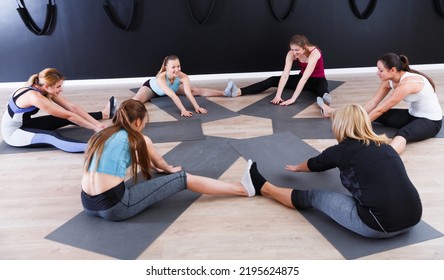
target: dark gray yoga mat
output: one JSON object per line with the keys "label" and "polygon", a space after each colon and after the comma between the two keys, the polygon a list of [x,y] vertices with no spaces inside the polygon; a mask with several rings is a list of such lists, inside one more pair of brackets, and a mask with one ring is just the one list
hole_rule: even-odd
{"label": "dark gray yoga mat", "polygon": [[[273,119],[286,119],[291,118],[315,102],[317,97],[314,93],[304,90],[300,95],[294,104],[287,106],[272,105],[271,100],[275,97],[275,93],[273,93],[244,108],[237,113],[241,114]],[[328,81],[330,94],[335,95],[332,91],[344,83],[343,81]],[[285,89],[283,92],[282,97],[285,100],[291,98],[294,90]]]}
{"label": "dark gray yoga mat", "polygon": [[[201,120],[197,119],[182,119],[184,120],[160,122],[153,122],[148,124],[142,132],[149,137],[155,143],[174,142],[205,139],[201,124]],[[93,131],[82,127],[73,126],[71,127],[64,128],[56,130],[63,136],[83,142],[87,142],[93,134]],[[55,148],[51,146],[34,148],[17,148],[9,146],[4,141],[0,141],[0,154],[24,153],[29,152],[35,152],[55,150]]]}
{"label": "dark gray yoga mat", "polygon": [[165,155],[164,158],[168,163],[175,165],[181,165],[185,171],[192,174],[215,178],[219,178],[239,157],[238,152],[232,148],[232,146],[228,143],[226,138],[207,136],[206,135],[205,140],[199,140],[183,142],[181,143],[170,152]]}
{"label": "dark gray yoga mat", "polygon": [[[179,96],[186,109],[194,113],[191,118],[195,119],[199,119],[203,122],[207,122],[234,117],[240,115],[228,109],[203,97],[199,96],[195,97],[196,100],[199,105],[207,110],[209,112],[206,114],[199,114],[195,112],[193,107],[190,103],[185,96]],[[184,119],[180,115],[180,111],[174,103],[169,97],[158,97],[150,100],[152,103],[172,116],[177,119]]]}
{"label": "dark gray yoga mat", "polygon": [[108,256],[118,259],[129,260],[135,259],[171,225],[200,195],[187,191],[177,193],[165,200],[152,205],[149,209],[128,220],[119,222],[114,222],[106,221],[100,218],[91,216],[83,211],[44,238],[54,241]]}
{"label": "dark gray yoga mat", "polygon": [[[80,213],[47,236],[47,239],[87,250],[119,259],[135,259],[181,215],[200,195],[189,191],[182,191],[152,206],[147,210],[132,218],[125,221],[117,222],[106,221],[100,218],[89,216],[84,211]],[[219,177],[239,158],[239,154],[228,144],[224,138],[208,137],[205,141],[201,140],[184,142],[173,149],[164,156],[168,163],[182,166],[184,170],[190,173],[215,178]]]}
{"label": "dark gray yoga mat", "polygon": [[197,119],[182,119],[184,120],[161,122],[156,122],[148,123],[144,130],[143,129],[143,134],[147,135],[154,143],[173,142],[185,141],[196,140],[200,140],[205,139],[202,129],[201,120]]}
{"label": "dark gray yoga mat", "polygon": [[275,133],[279,133],[288,131],[292,133],[300,138],[305,139],[334,139],[331,127],[331,118],[293,118],[289,119],[272,119],[273,131]]}
{"label": "dark gray yoga mat", "polygon": [[[296,173],[285,170],[285,164],[296,164],[320,153],[290,132],[283,132],[272,135],[240,140],[230,140],[229,143],[246,159],[250,158],[257,162],[259,171],[273,184],[283,187],[304,189],[321,188],[343,193],[348,193],[341,185],[338,169],[317,173]],[[347,259],[354,259],[432,239],[443,236],[443,234],[422,221],[410,231],[397,237],[381,240],[364,238],[342,227],[320,212],[313,209],[306,209],[299,212]]]}
{"label": "dark gray yoga mat", "polygon": [[[277,133],[289,131],[299,137],[303,139],[334,139],[331,127],[331,118],[301,118],[279,119],[272,119],[273,128],[273,132]],[[385,134],[391,138],[394,136],[398,129],[390,127],[388,127],[378,123],[372,123],[373,130],[378,134]],[[444,138],[444,128],[441,128],[441,131],[434,138]]]}

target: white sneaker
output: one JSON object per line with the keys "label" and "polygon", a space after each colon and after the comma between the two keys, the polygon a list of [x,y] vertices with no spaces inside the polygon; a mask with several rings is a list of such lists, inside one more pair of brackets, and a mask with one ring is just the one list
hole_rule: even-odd
{"label": "white sneaker", "polygon": [[244,188],[247,192],[249,197],[255,196],[256,191],[252,182],[250,174],[250,169],[253,162],[250,158],[247,163],[246,169],[244,171],[241,181],[241,183]]}

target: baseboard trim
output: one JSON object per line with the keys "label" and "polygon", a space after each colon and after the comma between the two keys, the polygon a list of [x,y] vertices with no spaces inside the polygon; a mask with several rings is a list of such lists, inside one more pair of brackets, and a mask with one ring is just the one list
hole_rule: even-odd
{"label": "baseboard trim", "polygon": [[[222,80],[233,79],[239,79],[264,78],[272,76],[277,76],[281,75],[282,71],[272,71],[268,72],[257,72],[237,73],[215,74],[210,74],[190,75],[190,80],[195,81]],[[102,79],[67,80],[65,82],[65,86],[100,85],[132,84],[143,84],[149,77],[137,77],[133,78],[124,78]],[[354,68],[344,68],[326,69],[325,71],[327,76],[332,75],[340,75],[361,74],[376,73],[376,67],[358,67]],[[438,70],[444,70],[444,64],[419,64],[417,65],[411,65],[411,68],[419,71]],[[7,82],[3,83],[0,83],[0,88],[16,88],[22,86],[25,82]],[[298,71],[292,71],[292,73],[298,73]]]}

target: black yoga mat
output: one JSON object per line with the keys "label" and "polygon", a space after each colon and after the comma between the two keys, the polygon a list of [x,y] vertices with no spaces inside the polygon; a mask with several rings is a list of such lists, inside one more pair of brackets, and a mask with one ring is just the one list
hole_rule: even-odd
{"label": "black yoga mat", "polygon": [[[199,119],[203,122],[207,122],[234,117],[240,115],[228,109],[203,97],[199,96],[195,97],[196,100],[199,105],[207,110],[209,112],[206,114],[199,114],[195,112],[193,107],[184,95],[179,97],[185,108],[193,113],[192,119]],[[174,103],[169,97],[159,97],[149,100],[154,104],[172,116],[177,119],[184,119],[180,115],[180,111]]]}
{"label": "black yoga mat", "polygon": [[[201,120],[197,119],[182,119],[184,120],[160,122],[153,122],[148,124],[142,132],[149,137],[155,143],[174,142],[205,139],[201,124]],[[59,129],[56,131],[63,136],[72,139],[84,142],[87,142],[93,134],[93,131],[82,127],[73,126],[65,128]],[[9,146],[4,141],[0,141],[0,154],[8,154],[46,151],[55,150],[57,149],[51,146],[34,148],[17,148]]]}
{"label": "black yoga mat", "polygon": [[[89,216],[84,211],[80,213],[47,236],[47,239],[87,250],[119,259],[135,259],[187,209],[200,195],[189,191],[182,191],[152,206],[147,210],[132,218],[125,221],[117,222],[106,221],[100,218]],[[228,144],[224,138],[208,137],[205,141],[199,140],[181,143],[164,156],[168,163],[182,166],[184,170],[190,173],[215,178],[219,177],[239,158],[239,154]]]}
{"label": "black yoga mat", "polygon": [[[290,132],[283,132],[267,136],[238,140],[230,140],[229,143],[246,159],[251,159],[257,162],[259,171],[273,184],[284,187],[303,189],[321,188],[338,192],[347,193],[340,182],[338,169],[317,173],[296,173],[285,170],[285,164],[296,164],[320,153]],[[412,230],[396,237],[382,240],[364,238],[342,227],[319,211],[312,209],[306,209],[299,212],[347,259],[354,259],[381,252],[409,245],[431,239],[443,236],[443,234],[422,221]]]}
{"label": "black yoga mat", "polygon": [[[275,119],[286,119],[291,118],[311,105],[316,101],[316,94],[306,90],[303,90],[300,95],[294,104],[287,106],[274,105],[271,102],[275,95],[275,93],[273,93],[244,108],[238,112],[239,114],[248,115],[259,117]],[[342,81],[329,81],[328,82],[330,94],[334,95],[333,89],[334,90],[345,82]],[[294,92],[294,90],[285,89],[283,92],[282,97],[285,100],[290,98]]]}

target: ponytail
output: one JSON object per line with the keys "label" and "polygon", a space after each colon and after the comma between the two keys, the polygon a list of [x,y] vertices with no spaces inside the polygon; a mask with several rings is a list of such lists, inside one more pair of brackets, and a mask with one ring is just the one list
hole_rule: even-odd
{"label": "ponytail", "polygon": [[40,72],[31,76],[28,80],[27,83],[30,85],[36,84],[41,86],[45,85],[49,86],[53,86],[58,82],[65,79],[65,78],[57,69],[53,68],[46,68]]}
{"label": "ponytail", "polygon": [[178,60],[179,58],[175,55],[168,55],[170,56],[166,56],[163,61],[162,65],[157,75],[158,75],[166,71],[166,67],[167,63],[171,60]]}
{"label": "ponytail", "polygon": [[35,74],[31,76],[28,79],[27,84],[31,86],[34,84],[39,84],[38,81],[38,74]]}
{"label": "ponytail", "polygon": [[151,178],[150,172],[151,162],[149,155],[147,146],[143,135],[134,126],[135,120],[140,120],[144,121],[147,116],[147,110],[144,104],[139,101],[131,99],[128,99],[121,104],[116,112],[112,125],[93,135],[89,141],[85,152],[84,169],[87,172],[94,156],[97,156],[96,165],[99,162],[106,142],[112,135],[123,129],[128,133],[129,151],[131,158],[131,172],[133,176],[133,182],[137,181],[137,175],[139,166],[144,178],[149,179]]}
{"label": "ponytail", "polygon": [[430,83],[435,91],[436,91],[434,82],[430,77],[423,73],[416,70],[410,68],[409,61],[406,55],[400,55],[393,53],[388,53],[381,56],[377,61],[381,61],[387,69],[391,69],[393,66],[398,71],[404,71],[413,73],[421,75],[425,77]]}

